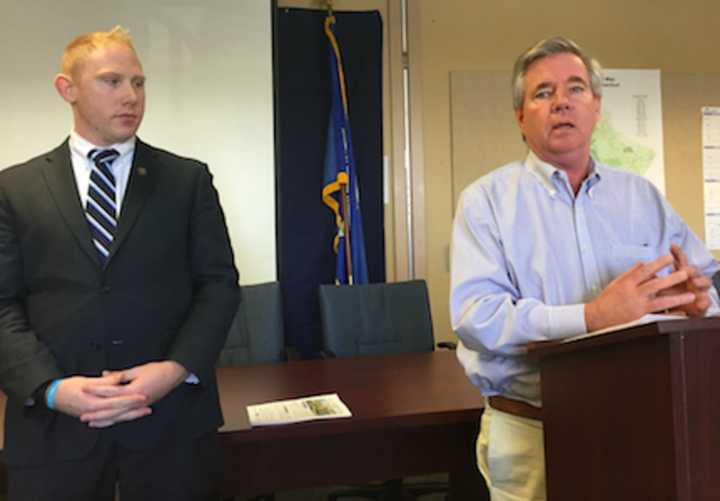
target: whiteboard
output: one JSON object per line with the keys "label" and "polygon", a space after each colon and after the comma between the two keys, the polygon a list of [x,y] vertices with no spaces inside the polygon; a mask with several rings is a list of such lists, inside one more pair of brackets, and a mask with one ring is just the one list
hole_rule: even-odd
{"label": "whiteboard", "polygon": [[107,30],[118,24],[129,30],[147,77],[147,101],[145,117],[137,135],[150,144],[208,163],[224,209],[242,284],[276,280],[273,77],[272,56],[272,16],[270,0],[98,0],[34,1],[1,0],[0,28],[4,43],[0,45],[0,62],[4,74],[0,81],[0,169],[16,164],[54,148],[65,139],[72,127],[72,115],[69,107],[56,93],[52,85],[64,46],[75,36],[90,31]]}

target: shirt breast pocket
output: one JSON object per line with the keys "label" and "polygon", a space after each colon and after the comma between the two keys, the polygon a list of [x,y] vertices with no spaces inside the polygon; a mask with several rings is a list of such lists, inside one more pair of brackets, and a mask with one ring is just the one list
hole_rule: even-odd
{"label": "shirt breast pocket", "polygon": [[646,245],[617,244],[612,246],[611,251],[611,257],[609,265],[613,277],[616,277],[630,269],[631,267],[640,262],[647,263],[652,261],[659,257],[658,251],[655,247]]}

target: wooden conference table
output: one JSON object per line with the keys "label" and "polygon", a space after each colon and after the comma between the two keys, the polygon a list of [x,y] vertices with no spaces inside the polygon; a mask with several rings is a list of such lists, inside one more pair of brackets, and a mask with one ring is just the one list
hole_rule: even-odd
{"label": "wooden conference table", "polygon": [[[334,484],[351,483],[449,471],[452,500],[482,499],[484,486],[475,466],[475,443],[483,402],[478,390],[469,383],[453,352],[439,352],[375,357],[316,360],[218,370],[222,406],[226,422],[220,435],[225,454],[226,472],[222,488],[224,494],[243,497],[285,489]],[[250,428],[245,408],[249,404],[332,392],[337,392],[354,415],[350,418],[338,419],[262,428]]]}
{"label": "wooden conference table", "polygon": [[[443,472],[450,473],[451,500],[484,499],[484,484],[475,466],[475,441],[483,404],[479,391],[468,381],[453,352],[438,351],[429,353],[357,358],[298,361],[257,366],[217,369],[220,397],[226,424],[220,431],[220,440],[225,456],[225,473],[221,488],[224,495],[243,498],[286,489],[361,482]],[[332,392],[337,392],[353,413],[353,417],[272,427],[250,428],[245,405]]]}

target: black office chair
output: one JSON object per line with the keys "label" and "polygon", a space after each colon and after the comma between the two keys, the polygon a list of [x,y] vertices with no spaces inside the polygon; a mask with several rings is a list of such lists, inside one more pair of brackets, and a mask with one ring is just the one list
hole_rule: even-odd
{"label": "black office chair", "polygon": [[[277,282],[266,283],[241,287],[241,300],[226,341],[217,363],[217,367],[242,366],[285,361],[284,336],[283,332],[282,307],[280,288]],[[252,501],[274,501],[276,497],[272,494],[266,494],[252,499]],[[226,498],[226,501],[230,501],[234,498]]]}
{"label": "black office chair", "polygon": [[[346,286],[320,285],[320,300],[322,324],[322,335],[325,357],[346,357],[434,351],[434,339],[427,287],[423,279],[405,282]],[[328,500],[335,501],[339,499],[356,497],[381,500],[395,500],[414,499],[427,494],[448,493],[447,482],[433,482],[403,483],[402,479],[394,479],[382,483],[350,487],[328,494]]]}
{"label": "black office chair", "polygon": [[218,367],[241,366],[285,361],[285,356],[282,313],[282,303],[279,285],[276,281],[262,284],[241,286],[241,300],[235,317],[232,324],[224,347],[220,354]]}

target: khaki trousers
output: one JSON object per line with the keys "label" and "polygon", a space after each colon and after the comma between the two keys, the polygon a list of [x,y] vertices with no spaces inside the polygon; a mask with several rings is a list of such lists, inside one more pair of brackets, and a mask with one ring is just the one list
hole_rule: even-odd
{"label": "khaki trousers", "polygon": [[476,443],[478,467],[487,482],[492,501],[546,501],[544,443],[542,422],[509,414],[492,408],[487,401],[481,422],[481,429]]}

